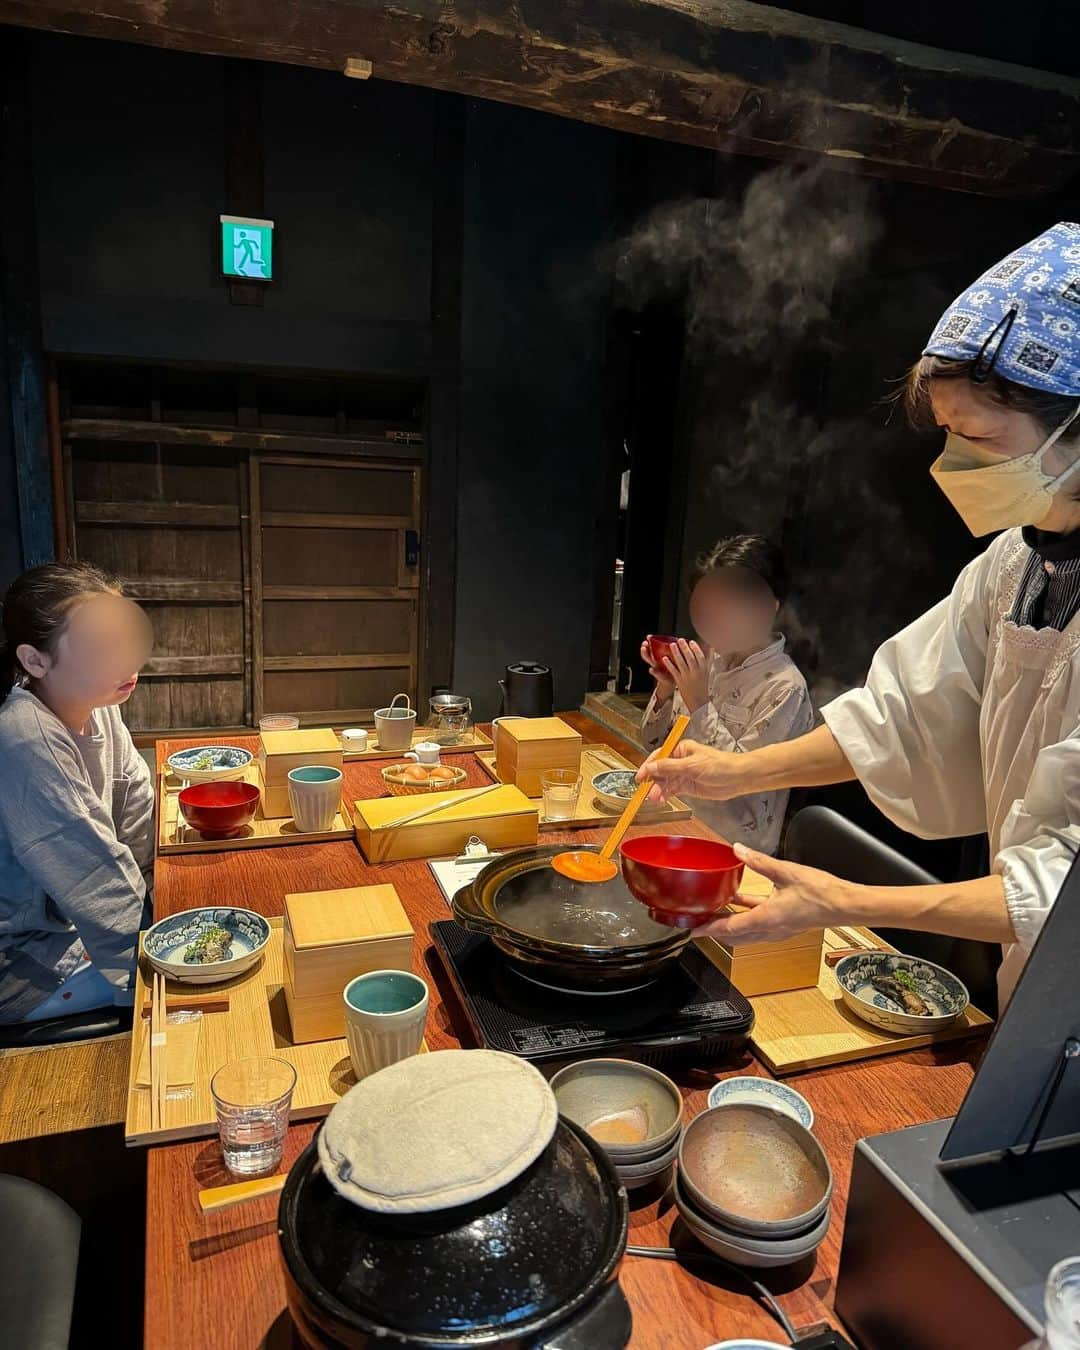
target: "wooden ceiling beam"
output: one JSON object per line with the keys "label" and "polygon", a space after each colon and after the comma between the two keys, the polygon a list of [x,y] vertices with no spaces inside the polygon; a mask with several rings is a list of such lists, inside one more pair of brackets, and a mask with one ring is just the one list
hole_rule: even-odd
{"label": "wooden ceiling beam", "polygon": [[0,0],[0,22],[183,50],[344,70],[349,61],[373,76],[517,104],[596,124],[725,151],[796,160],[821,155],[862,172],[994,195],[1029,196],[1055,191],[1073,179],[1080,157],[1080,80],[901,41],[743,0],[522,0],[512,5],[490,0],[218,0]]}

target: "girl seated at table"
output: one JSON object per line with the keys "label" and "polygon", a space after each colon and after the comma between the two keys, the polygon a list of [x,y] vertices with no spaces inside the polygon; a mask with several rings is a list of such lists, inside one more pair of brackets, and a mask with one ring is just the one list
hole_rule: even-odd
{"label": "girl seated at table", "polygon": [[[700,642],[680,639],[660,668],[653,665],[647,638],[640,651],[657,685],[641,723],[644,744],[651,751],[663,741],[676,714],[690,714],[686,739],[729,751],[743,751],[794,738],[813,728],[814,714],[805,679],[785,651],[785,638],[774,631],[776,617],[787,591],[786,571],[779,548],[760,535],[735,535],[722,540],[697,563],[691,582],[690,617]],[[687,797],[695,816],[731,843],[740,842],[771,855],[778,847],[788,799],[787,791],[757,793],[723,803]]]}
{"label": "girl seated at table", "polygon": [[0,671],[0,759],[4,771],[0,797],[0,1023],[35,1021],[130,1001],[138,932],[148,919],[153,856],[153,791],[150,773],[120,716],[120,706],[131,696],[152,642],[147,616],[105,574],[88,565],[44,564],[14,580],[4,599]]}

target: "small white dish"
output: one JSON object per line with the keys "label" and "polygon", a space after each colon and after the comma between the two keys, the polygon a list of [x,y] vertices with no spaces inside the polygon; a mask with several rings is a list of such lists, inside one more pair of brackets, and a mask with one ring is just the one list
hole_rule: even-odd
{"label": "small white dish", "polygon": [[709,1108],[725,1103],[753,1104],[766,1106],[782,1112],[809,1129],[813,1128],[814,1114],[808,1101],[799,1093],[788,1085],[772,1079],[745,1076],[725,1079],[715,1084],[707,1095]]}
{"label": "small white dish", "polygon": [[705,1350],[786,1350],[780,1343],[758,1340],[738,1339],[715,1343],[705,1348]]}
{"label": "small white dish", "polygon": [[345,728],[340,732],[340,736],[343,752],[348,753],[362,753],[367,751],[369,742],[368,731],[362,728]]}

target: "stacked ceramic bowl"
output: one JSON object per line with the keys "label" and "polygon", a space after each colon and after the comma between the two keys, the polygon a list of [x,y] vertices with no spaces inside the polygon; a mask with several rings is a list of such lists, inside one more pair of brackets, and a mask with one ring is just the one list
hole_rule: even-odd
{"label": "stacked ceramic bowl", "polygon": [[713,1253],[742,1266],[767,1268],[792,1264],[814,1254],[828,1232],[833,1181],[830,1167],[820,1144],[803,1124],[771,1106],[733,1102],[708,1109],[691,1122],[682,1136],[674,1197],[680,1216],[693,1235]]}
{"label": "stacked ceramic bowl", "polygon": [[648,1066],[620,1059],[594,1059],[571,1064],[552,1077],[551,1084],[561,1114],[582,1127],[605,1150],[623,1186],[628,1190],[670,1180],[678,1154],[682,1131],[683,1100],[679,1089],[669,1078]]}

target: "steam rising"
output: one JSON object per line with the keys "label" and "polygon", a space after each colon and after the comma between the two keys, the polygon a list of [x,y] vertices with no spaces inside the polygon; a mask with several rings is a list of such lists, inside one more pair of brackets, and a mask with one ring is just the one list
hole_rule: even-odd
{"label": "steam rising", "polygon": [[[936,578],[939,569],[924,531],[913,530],[901,504],[924,479],[913,477],[912,442],[899,417],[890,422],[880,406],[880,371],[842,369],[845,396],[867,372],[867,387],[838,409],[828,387],[834,353],[844,365],[860,355],[852,349],[877,318],[893,352],[916,351],[924,321],[903,287],[890,316],[869,315],[862,291],[880,303],[871,255],[883,231],[873,183],[819,167],[765,169],[752,179],[741,198],[684,201],[654,209],[617,248],[616,279],[622,301],[634,309],[661,295],[683,297],[696,389],[686,552],[696,552],[726,532],[763,532],[783,544],[792,568],[792,594],[781,617],[793,651],[812,645],[808,673],[817,704],[861,681],[877,643],[910,617],[896,569]],[[881,601],[891,593],[893,613]]]}
{"label": "steam rising", "polygon": [[861,270],[880,231],[880,222],[872,209],[867,181],[814,168],[803,170],[784,167],[762,172],[752,180],[741,201],[705,199],[668,204],[653,211],[622,245],[616,264],[616,280],[631,307],[662,291],[675,292],[687,285],[688,333],[698,351],[722,350],[753,355],[778,344],[786,348],[823,341],[836,282]]}

